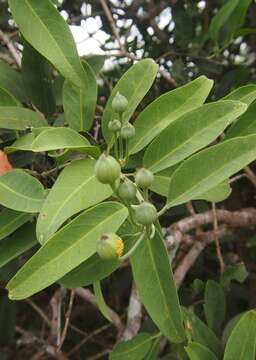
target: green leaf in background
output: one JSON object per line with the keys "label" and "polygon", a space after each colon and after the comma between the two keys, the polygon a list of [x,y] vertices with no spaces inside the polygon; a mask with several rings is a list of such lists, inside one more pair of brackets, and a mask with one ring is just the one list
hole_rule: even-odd
{"label": "green leaf in background", "polygon": [[131,258],[132,269],[135,282],[138,288],[140,298],[147,311],[162,333],[170,340],[176,343],[182,342],[185,336],[177,292],[173,277],[167,252],[161,234],[156,230],[155,238],[151,239],[146,238],[139,246]]}
{"label": "green leaf in background", "polygon": [[3,88],[20,101],[24,101],[25,99],[24,89],[21,75],[18,71],[14,70],[11,66],[0,60],[0,87]]}
{"label": "green leaf in background", "polygon": [[204,346],[200,344],[195,342],[191,342],[188,346],[185,347],[186,352],[188,355],[190,360],[218,360],[216,356],[210,350]]}
{"label": "green leaf in background", "polygon": [[227,342],[224,354],[223,360],[254,360],[256,353],[256,310],[251,310],[244,314],[238,322],[234,328]]}
{"label": "green leaf in background", "polygon": [[240,101],[248,105],[249,106],[256,98],[256,85],[252,84],[250,84],[237,88],[239,89],[236,89],[229,94],[225,96],[222,100],[233,100]]}
{"label": "green leaf in background", "polygon": [[97,87],[96,78],[94,73],[90,66],[84,61],[83,62],[84,71],[87,75],[87,83],[86,90],[82,88],[79,88],[66,80],[63,87],[63,102],[65,118],[70,127],[78,131],[87,131],[91,128],[94,118],[95,111],[97,98]]}
{"label": "green leaf in background", "polygon": [[193,340],[194,341],[208,348],[219,358],[221,357],[223,351],[222,350],[222,346],[220,341],[212,330],[198,317],[191,311],[184,308],[182,308],[183,312],[184,320],[189,322],[191,330],[191,336]]}
{"label": "green leaf in background", "polygon": [[96,253],[82,263],[76,268],[74,269],[61,279],[60,282],[64,287],[69,288],[75,288],[90,285],[95,282],[103,279],[108,276],[120,266],[120,262],[117,260],[102,260]]}
{"label": "green leaf in background", "polygon": [[35,230],[35,226],[30,223],[24,225],[19,229],[11,236],[5,239],[0,242],[0,267],[5,265],[26,251],[34,247],[37,243],[36,235]]}
{"label": "green leaf in background", "polygon": [[129,143],[129,153],[133,154],[141,150],[169,125],[174,121],[187,112],[192,110],[202,105],[206,99],[213,85],[213,81],[201,75],[200,77],[183,86],[162,95],[144,109],[139,115],[134,123],[136,131],[134,138]]}
{"label": "green leaf in background", "polygon": [[112,322],[112,320],[109,313],[109,309],[105,301],[102,291],[100,282],[94,282],[93,284],[94,294],[96,299],[97,305],[99,309],[102,314],[108,321]]}
{"label": "green leaf in background", "polygon": [[205,315],[208,325],[217,335],[220,331],[222,324],[225,319],[226,311],[226,298],[225,293],[221,285],[216,282],[212,280],[208,280],[206,284],[204,296],[204,311]]}
{"label": "green leaf in background", "polygon": [[30,101],[42,112],[47,115],[54,113],[56,108],[55,100],[52,82],[53,84],[52,68],[48,61],[28,43],[25,41],[24,48],[22,54],[22,78],[26,94]]}
{"label": "green leaf in background", "polygon": [[1,240],[12,233],[17,229],[27,222],[33,218],[33,215],[26,213],[16,211],[9,209],[3,209],[0,213],[0,240]]}
{"label": "green leaf in background", "polygon": [[224,273],[222,274],[221,275],[220,283],[223,287],[228,288],[230,287],[230,282],[234,280],[238,281],[239,283],[243,283],[247,277],[248,275],[248,273],[244,263],[240,263],[235,265],[226,267]]}
{"label": "green leaf in background", "polygon": [[110,355],[110,360],[142,360],[146,356],[150,349],[154,336],[152,336],[146,333],[141,333],[137,335],[137,336],[130,340],[121,342],[114,346],[113,350]]}
{"label": "green leaf in background", "polygon": [[251,135],[256,133],[256,101],[255,100],[249,107],[245,113],[241,116],[239,118],[228,130],[225,137],[225,140],[229,139],[234,137]]}
{"label": "green leaf in background", "polygon": [[90,55],[83,58],[90,66],[93,71],[94,71],[95,75],[98,75],[103,67],[106,59],[106,56],[104,55]]}
{"label": "green leaf in background", "polygon": [[[16,307],[15,303],[10,301],[5,293],[0,295],[0,348],[3,349],[8,345],[12,347],[15,336],[16,314]],[[3,353],[3,360],[5,360],[4,355]],[[1,358],[1,360],[2,360],[2,355],[0,352]],[[8,360],[9,356],[8,357],[7,355],[6,360]]]}
{"label": "green leaf in background", "polygon": [[87,210],[81,214],[60,230],[43,245],[39,250],[18,272],[7,285],[10,299],[23,299],[30,296],[52,284],[92,255],[96,252],[96,242],[103,233],[114,232],[118,229],[125,220],[128,214],[127,209],[121,204],[114,202],[105,202]]}
{"label": "green leaf in background", "polygon": [[123,114],[123,121],[129,120],[139,104],[146,94],[150,88],[156,76],[158,69],[158,65],[151,59],[143,59],[138,62],[129,68],[121,78],[116,85],[112,91],[104,110],[102,121],[102,129],[105,140],[108,142],[111,140],[111,134],[108,128],[108,123],[116,116],[112,108],[112,101],[117,92],[119,92],[127,98],[128,102],[128,106],[127,110]]}
{"label": "green leaf in background", "polygon": [[238,137],[203,150],[197,154],[188,159],[176,170],[171,179],[167,203],[167,207],[169,207],[184,203],[192,199],[195,199],[200,193],[204,193],[229,177],[256,159],[256,135],[252,135],[245,137]]}
{"label": "green leaf in background", "polygon": [[247,105],[237,101],[218,101],[218,102],[207,104],[200,107],[185,114],[177,120],[172,122],[149,146],[146,151],[143,160],[143,165],[154,173],[163,170],[180,162],[189,156],[207,145],[216,139],[225,129],[232,122],[239,116],[246,111]]}
{"label": "green leaf in background", "polygon": [[37,225],[37,235],[40,242],[43,243],[68,219],[73,215],[106,199],[112,194],[111,188],[107,185],[101,184],[96,178],[94,174],[95,160],[91,159],[74,161],[64,169],[57,179],[47,198],[39,215]]}
{"label": "green leaf in background", "polygon": [[24,130],[31,127],[39,127],[46,126],[47,123],[44,117],[38,113],[31,110],[20,107],[10,106],[0,106],[0,128],[6,129],[17,130]]}
{"label": "green leaf in background", "polygon": [[86,75],[81,64],[77,51],[75,43],[70,30],[66,22],[50,0],[39,1],[35,0],[9,0],[9,4],[13,17],[26,41],[32,45],[35,49],[54,65],[59,72],[67,79],[79,87],[85,87],[86,81]]}
{"label": "green leaf in background", "polygon": [[[171,178],[174,172],[175,172],[179,165],[177,165],[170,168],[166,169],[154,174],[154,181],[150,188],[154,192],[160,195],[167,197],[168,195],[169,187],[171,182]],[[211,202],[219,202],[225,200],[230,194],[232,190],[229,184],[229,180],[226,180],[219,184],[213,188],[208,190],[204,193],[200,194],[195,198],[190,200],[203,200]]]}
{"label": "green leaf in background", "polygon": [[6,90],[7,89],[1,88],[0,89],[0,107],[5,106],[20,106],[20,104],[11,93]]}
{"label": "green leaf in background", "polygon": [[0,204],[8,208],[19,211],[31,213],[35,213],[40,211],[45,200],[46,193],[41,183],[34,177],[30,175],[24,171],[19,169],[15,169],[0,177]]}

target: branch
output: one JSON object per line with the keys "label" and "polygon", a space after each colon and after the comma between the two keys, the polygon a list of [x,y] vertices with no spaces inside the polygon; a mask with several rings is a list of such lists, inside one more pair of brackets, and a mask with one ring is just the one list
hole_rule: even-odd
{"label": "branch", "polygon": [[0,40],[5,44],[9,51],[11,55],[15,61],[18,67],[21,68],[21,59],[20,55],[15,47],[12,42],[6,34],[0,29]]}

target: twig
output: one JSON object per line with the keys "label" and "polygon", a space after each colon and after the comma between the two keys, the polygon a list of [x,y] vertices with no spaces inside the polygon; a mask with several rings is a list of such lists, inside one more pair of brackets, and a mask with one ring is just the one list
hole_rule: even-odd
{"label": "twig", "polygon": [[59,345],[57,349],[57,352],[60,352],[61,349],[66,337],[69,324],[72,310],[73,305],[75,296],[75,291],[72,289],[70,293],[70,298],[67,313],[66,311],[65,318],[66,318],[64,327],[62,333]]}
{"label": "twig", "polygon": [[10,39],[9,38],[0,28],[0,38],[2,41],[7,47],[11,55],[15,61],[18,67],[21,68],[21,58],[17,50]]}
{"label": "twig", "polygon": [[51,331],[51,335],[50,336],[52,343],[56,343],[57,347],[59,346],[61,337],[61,308],[63,293],[64,288],[59,288],[54,294],[50,301],[51,308],[52,310]]}
{"label": "twig", "polygon": [[252,170],[251,170],[249,166],[246,166],[244,169],[245,172],[248,178],[252,183],[256,188],[256,176]]}
{"label": "twig", "polygon": [[225,265],[221,250],[221,248],[218,235],[218,223],[216,211],[216,207],[215,203],[212,203],[213,221],[214,237],[216,248],[217,257],[220,265],[220,272],[223,273],[225,269]]}
{"label": "twig", "polygon": [[137,334],[139,330],[141,325],[142,315],[142,305],[139,299],[138,292],[136,288],[135,284],[133,284],[131,293],[128,307],[127,322],[126,326],[121,337],[122,340],[128,340],[132,338]]}

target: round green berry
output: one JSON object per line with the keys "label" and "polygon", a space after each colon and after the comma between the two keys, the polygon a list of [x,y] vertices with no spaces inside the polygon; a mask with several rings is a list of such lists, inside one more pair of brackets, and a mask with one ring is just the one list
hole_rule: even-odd
{"label": "round green berry", "polygon": [[149,225],[153,223],[157,218],[157,211],[154,205],[148,202],[145,201],[138,205],[134,206],[133,205],[134,213],[134,218],[137,223],[144,225]]}
{"label": "round green berry", "polygon": [[115,158],[109,155],[107,155],[103,153],[99,158],[96,163],[95,166],[95,175],[96,177],[101,183],[106,184],[112,184],[119,178],[121,173],[121,169],[119,164]]}
{"label": "round green berry", "polygon": [[120,133],[122,138],[125,140],[127,140],[135,136],[135,128],[132,124],[128,123],[126,123],[121,129],[121,133]]}
{"label": "round green berry", "polygon": [[153,174],[150,170],[143,168],[141,168],[136,172],[135,179],[136,184],[141,188],[146,189],[150,187],[153,183],[154,179],[154,175]]}
{"label": "round green berry", "polygon": [[117,119],[113,119],[115,120],[109,121],[108,125],[108,129],[113,132],[117,132],[121,129],[121,125],[122,126],[120,121]]}
{"label": "round green berry", "polygon": [[136,185],[130,180],[126,178],[120,183],[118,190],[118,194],[120,197],[122,199],[129,202],[133,200],[136,196],[137,188],[136,190]]}
{"label": "round green berry", "polygon": [[124,249],[124,245],[123,241],[117,234],[113,233],[106,233],[108,234],[103,234],[98,241],[96,247],[97,252],[99,256],[103,259],[108,260],[115,259],[122,256],[123,254]]}
{"label": "round green berry", "polygon": [[125,96],[124,96],[118,92],[117,93],[113,99],[112,102],[112,108],[114,111],[115,112],[121,114],[127,109],[128,105],[128,101]]}

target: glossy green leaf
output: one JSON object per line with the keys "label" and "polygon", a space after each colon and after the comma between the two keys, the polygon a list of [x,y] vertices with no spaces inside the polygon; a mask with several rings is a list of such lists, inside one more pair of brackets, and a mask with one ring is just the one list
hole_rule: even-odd
{"label": "glossy green leaf", "polygon": [[154,173],[165,169],[178,163],[207,145],[216,139],[225,129],[232,122],[239,116],[246,111],[247,105],[237,101],[218,101],[218,102],[207,104],[187,113],[172,123],[150,144],[145,153],[143,160],[143,165]]}
{"label": "glossy green leaf", "polygon": [[135,64],[131,67],[125,73],[118,82],[111,93],[103,113],[102,124],[102,129],[105,140],[108,142],[111,140],[112,135],[108,129],[108,123],[116,116],[112,108],[112,101],[117,92],[119,92],[127,98],[128,102],[128,106],[127,110],[123,113],[123,121],[129,120],[137,107],[146,94],[150,88],[157,74],[158,66],[152,59],[143,59]]}
{"label": "glossy green leaf", "polygon": [[211,329],[198,317],[191,311],[184,308],[182,309],[183,311],[184,321],[189,321],[191,329],[191,334],[192,340],[208,348],[219,358],[221,357],[222,353],[222,346],[220,341]]}
{"label": "glossy green leaf", "polygon": [[102,314],[108,321],[112,322],[112,320],[110,316],[109,309],[105,301],[102,291],[100,282],[94,282],[93,284],[94,294],[96,299],[97,305],[99,309]]}
{"label": "glossy green leaf", "polygon": [[162,333],[170,340],[176,343],[182,342],[185,335],[181,315],[177,292],[172,273],[168,256],[161,234],[157,230],[154,239],[146,238],[139,246],[135,252],[131,257],[132,268],[135,282],[138,288],[140,298],[150,316],[159,328]]}
{"label": "glossy green leaf", "polygon": [[4,238],[12,233],[20,227],[27,222],[32,219],[32,215],[27,213],[20,212],[9,209],[3,209],[0,213],[0,240]]}
{"label": "glossy green leaf", "polygon": [[0,242],[0,267],[5,265],[23,253],[36,245],[37,243],[35,231],[35,226],[29,223],[23,226],[12,235],[12,236],[5,239]]}
{"label": "glossy green leaf", "polygon": [[33,104],[42,112],[47,115],[54,113],[56,108],[55,99],[52,82],[53,83],[52,68],[48,61],[39,53],[31,46],[25,41],[22,57],[22,78],[27,97],[28,97]]}
{"label": "glossy green leaf", "polygon": [[[169,187],[171,182],[171,178],[173,174],[177,169],[179,165],[177,165],[154,174],[154,181],[150,188],[154,192],[160,195],[167,197],[168,195]],[[219,202],[225,200],[230,194],[232,190],[229,184],[229,180],[226,180],[219,184],[213,188],[208,190],[204,193],[200,194],[195,198],[190,200],[203,200],[211,202]]]}
{"label": "glossy green leaf", "polygon": [[208,280],[206,284],[204,298],[204,311],[207,322],[210,328],[217,333],[219,333],[222,324],[225,319],[226,311],[226,298],[225,293],[221,285],[216,282],[212,280]]}
{"label": "glossy green leaf", "polygon": [[136,131],[135,137],[129,142],[129,151],[131,155],[143,149],[147,145],[170,124],[184,114],[202,105],[206,99],[213,85],[213,81],[201,75],[199,78],[177,89],[171,91],[163,95],[158,98],[144,109],[137,118],[134,124]]}
{"label": "glossy green leaf", "polygon": [[223,287],[229,288],[230,284],[231,281],[235,280],[239,282],[239,283],[243,283],[248,276],[248,273],[244,263],[240,263],[235,265],[226,267],[225,270],[221,276],[220,282]]}
{"label": "glossy green leaf", "polygon": [[113,202],[105,202],[87,210],[73,220],[51,237],[44,245],[18,272],[7,285],[10,299],[23,299],[30,296],[52,284],[92,255],[96,252],[96,243],[101,234],[107,232],[115,232],[125,220],[128,214],[127,210],[123,205]]}
{"label": "glossy green leaf", "polygon": [[256,98],[256,85],[252,84],[250,84],[237,88],[239,89],[236,89],[229,94],[225,96],[222,100],[233,100],[240,101],[248,105],[250,105]]}
{"label": "glossy green leaf", "polygon": [[251,135],[256,133],[256,101],[249,106],[249,107],[245,113],[241,116],[239,118],[228,130],[225,137],[225,140],[235,137],[240,136],[244,136]]}
{"label": "glossy green leaf", "polygon": [[192,199],[212,188],[232,175],[256,159],[256,135],[251,135],[246,137],[239,137],[226,141],[222,143],[203,150],[197,154],[188,159],[176,170],[171,179],[167,203],[168,207],[184,203]]}
{"label": "glossy green leaf", "polygon": [[152,344],[152,336],[146,333],[141,333],[132,339],[127,341],[121,342],[114,346],[113,350],[110,355],[110,360],[142,360],[146,356],[149,351]]}
{"label": "glossy green leaf", "polygon": [[0,107],[5,106],[20,106],[20,104],[12,94],[5,89],[4,88],[0,88]]}
{"label": "glossy green leaf", "polygon": [[186,352],[188,355],[190,360],[218,360],[216,356],[207,348],[204,346],[200,344],[195,342],[191,342],[188,346],[185,347]]}
{"label": "glossy green leaf", "polygon": [[40,211],[45,199],[46,193],[41,183],[34,177],[22,170],[15,169],[0,177],[0,204],[8,208],[19,211],[31,213],[35,213]]}
{"label": "glossy green leaf", "polygon": [[66,22],[50,0],[39,1],[35,0],[9,0],[9,4],[13,17],[25,39],[41,54],[53,64],[64,77],[79,87],[84,87],[87,79],[79,58],[74,40],[73,39],[71,32]]}
{"label": "glossy green leaf", "polygon": [[241,360],[239,359],[253,360],[255,359],[256,351],[256,310],[252,310],[244,314],[238,322],[234,328],[227,342],[224,354],[223,360]]}
{"label": "glossy green leaf", "polygon": [[87,131],[91,128],[94,118],[95,111],[97,98],[97,85],[95,76],[93,71],[89,65],[84,60],[83,63],[84,70],[87,75],[87,85],[86,90],[82,88],[77,87],[68,81],[65,81],[63,88],[63,102],[65,118],[70,127],[78,131]]}
{"label": "glossy green leaf", "polygon": [[10,106],[0,106],[0,128],[15,130],[24,130],[31,127],[41,127],[47,125],[45,118],[36,112],[31,110],[20,107]]}
{"label": "glossy green leaf", "polygon": [[93,71],[94,71],[95,75],[98,75],[102,68],[103,68],[105,61],[107,57],[104,55],[89,55],[84,58],[86,61],[90,66]]}
{"label": "glossy green leaf", "polygon": [[14,70],[11,66],[0,60],[0,87],[3,88],[20,101],[24,101],[25,100],[25,96],[22,79],[21,75],[18,71]]}
{"label": "glossy green leaf", "polygon": [[87,158],[89,159],[74,161],[64,169],[57,179],[53,187],[48,195],[43,207],[39,215],[37,225],[37,235],[40,242],[43,243],[68,219],[73,215],[102,201],[109,197],[112,193],[111,188],[107,185],[101,184],[95,177],[94,172],[95,160]]}

